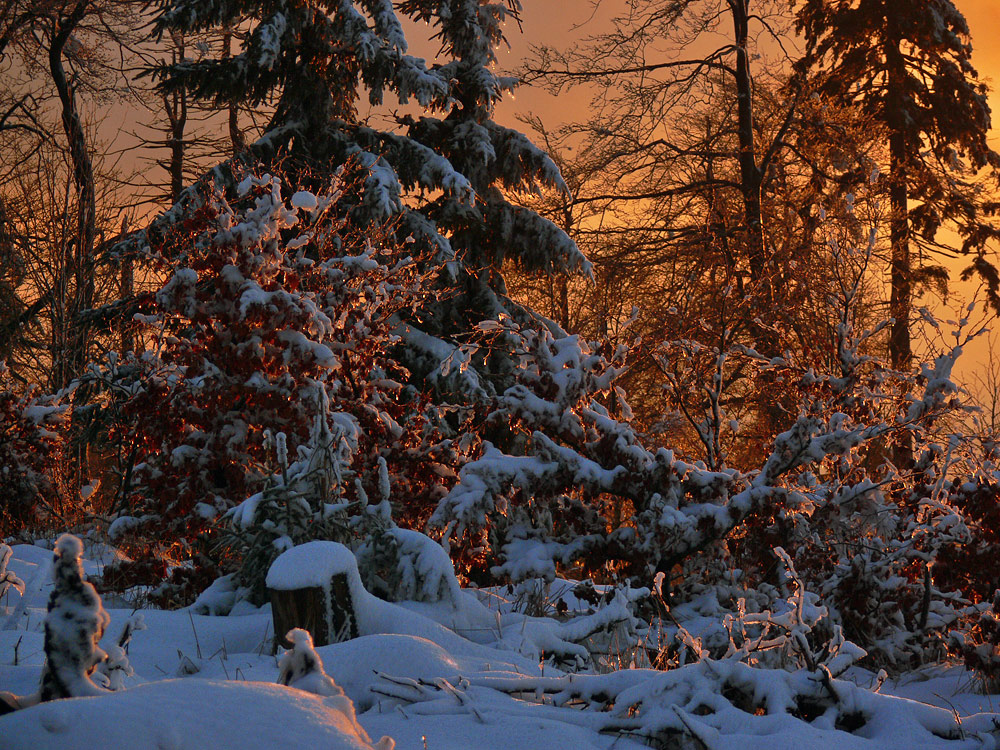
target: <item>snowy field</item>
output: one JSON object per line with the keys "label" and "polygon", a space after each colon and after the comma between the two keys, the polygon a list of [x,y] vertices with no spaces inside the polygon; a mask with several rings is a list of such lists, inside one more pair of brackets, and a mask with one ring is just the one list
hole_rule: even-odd
{"label": "snowy field", "polygon": [[[131,670],[121,690],[96,697],[53,701],[0,716],[1,750],[52,748],[115,748],[181,750],[212,748],[355,748],[453,750],[637,748],[641,747],[735,749],[1000,748],[1000,696],[975,695],[969,675],[958,667],[939,667],[882,684],[876,694],[874,675],[853,669],[850,680],[826,680],[805,671],[790,673],[751,668],[736,662],[703,662],[667,672],[626,668],[597,674],[567,674],[544,662],[547,653],[573,657],[572,632],[616,616],[613,603],[591,616],[564,623],[521,615],[496,595],[483,603],[464,590],[437,604],[388,604],[361,591],[356,591],[359,638],[315,649],[333,683],[314,674],[287,687],[279,684],[279,655],[271,655],[271,611],[239,604],[226,616],[197,614],[225,599],[224,594],[182,611],[132,610],[113,600],[103,601],[112,621],[101,644],[108,651],[130,619],[137,626],[127,652]],[[0,602],[0,690],[24,696],[37,690],[42,667],[46,602],[50,588],[52,552],[40,546],[15,545],[8,569],[26,584],[24,598],[11,588]],[[88,546],[83,569],[92,576],[113,553],[106,548]]]}

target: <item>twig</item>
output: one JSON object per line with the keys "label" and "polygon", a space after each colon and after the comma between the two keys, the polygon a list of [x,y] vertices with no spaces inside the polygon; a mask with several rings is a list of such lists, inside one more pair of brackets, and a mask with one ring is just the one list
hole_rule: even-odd
{"label": "twig", "polygon": [[202,658],[202,653],[200,648],[200,644],[195,627],[193,620],[193,617],[190,610],[188,610],[189,619],[190,621],[196,644],[196,653],[199,660],[203,659]]}
{"label": "twig", "polygon": [[264,634],[258,652],[258,656],[262,656],[263,654],[264,647],[267,642],[267,636],[270,626],[270,622],[266,620]]}
{"label": "twig", "polygon": [[711,750],[705,739],[701,737],[699,733],[689,723],[682,710],[676,706],[671,706],[674,713],[684,726],[690,736],[696,741],[697,741],[702,750]]}

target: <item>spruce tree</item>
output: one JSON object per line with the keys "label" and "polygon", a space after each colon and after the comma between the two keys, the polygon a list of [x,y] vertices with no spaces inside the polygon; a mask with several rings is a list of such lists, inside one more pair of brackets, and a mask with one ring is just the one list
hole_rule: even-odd
{"label": "spruce tree", "polygon": [[798,64],[812,71],[819,92],[840,103],[854,104],[884,128],[888,141],[891,220],[891,315],[894,319],[889,341],[890,362],[896,369],[908,369],[911,363],[910,320],[913,281],[920,271],[914,268],[914,250],[948,250],[936,236],[942,227],[950,224],[962,237],[961,253],[976,253],[973,267],[989,281],[996,305],[996,271],[984,256],[984,243],[1000,234],[983,219],[994,208],[975,181],[976,170],[1000,168],[1000,156],[989,147],[990,110],[987,103],[988,90],[971,63],[972,49],[967,22],[951,0],[803,0],[797,8],[797,25],[812,52]]}
{"label": "spruce tree", "polygon": [[[301,176],[332,171],[345,165],[357,175],[357,188],[344,195],[345,208],[357,227],[391,222],[400,239],[413,242],[447,264],[438,276],[440,302],[418,316],[420,333],[404,327],[404,341],[417,374],[427,374],[440,363],[441,340],[468,333],[472,325],[502,313],[526,321],[533,317],[508,299],[499,268],[504,261],[547,272],[586,271],[590,267],[566,233],[533,211],[508,203],[501,190],[530,190],[541,184],[561,188],[563,183],[554,162],[520,133],[493,123],[494,106],[516,86],[516,80],[495,73],[495,50],[503,41],[503,23],[517,14],[521,3],[411,0],[394,5],[386,0],[302,2],[290,0],[163,0],[157,20],[158,31],[191,33],[248,23],[254,27],[236,56],[163,66],[155,72],[164,91],[183,90],[221,105],[236,101],[260,107],[276,101],[265,135],[248,152],[254,159],[281,163]],[[400,16],[431,24],[441,45],[442,62],[432,65],[408,54]],[[418,104],[421,117],[399,116],[394,130],[375,130],[358,117],[358,103],[364,96],[372,104]],[[481,359],[473,365],[488,369],[487,377],[465,380],[467,395],[494,391],[491,375],[510,371],[510,361]]]}

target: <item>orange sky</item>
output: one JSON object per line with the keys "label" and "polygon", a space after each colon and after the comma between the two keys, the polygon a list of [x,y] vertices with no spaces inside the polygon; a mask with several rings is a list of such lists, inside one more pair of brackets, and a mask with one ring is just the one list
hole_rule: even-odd
{"label": "orange sky", "polygon": [[[592,7],[590,0],[524,0],[523,34],[512,28],[509,34],[510,50],[501,56],[501,66],[514,70],[527,53],[530,45],[544,44],[557,48],[565,48],[581,37],[599,30],[600,19],[591,19]],[[1000,0],[953,0],[968,21],[973,45],[973,63],[982,78],[993,88],[1000,86],[1000,6]],[[514,117],[519,112],[537,113],[547,125],[556,126],[561,122],[585,116],[588,99],[584,91],[570,91],[557,98],[536,89],[522,87],[517,93],[515,101],[502,104],[498,112],[498,120],[512,127],[524,128]],[[968,347],[956,371],[961,380],[968,381],[969,373],[982,366],[988,355],[988,341],[983,337]],[[1000,92],[994,90],[990,96],[994,125],[991,141],[993,148],[1000,151]],[[974,294],[975,285],[952,282],[950,308]],[[619,0],[605,0],[600,14],[607,18],[609,10],[622,9],[623,3]],[[951,263],[954,279],[965,263],[961,258]],[[933,309],[939,307],[937,302],[929,298],[922,301]],[[947,310],[938,310],[939,317],[947,317]],[[997,339],[1000,343],[1000,326],[995,326],[998,332]]]}
{"label": "orange sky", "polygon": [[[596,19],[592,18],[591,0],[523,0],[523,34],[512,27],[508,34],[511,49],[502,56],[501,63],[513,69],[526,54],[530,45],[543,44],[558,48],[569,46],[575,39],[598,30],[600,17],[608,15],[607,8],[621,8],[623,4],[620,0],[604,0],[604,7]],[[954,0],[958,8],[965,16],[969,24],[974,51],[973,62],[982,77],[993,86],[1000,78],[1000,0]],[[581,97],[565,96],[559,101],[539,91],[522,88],[518,93],[516,101],[502,105],[502,114],[520,111],[535,111],[546,120],[566,119],[584,108],[586,103]],[[990,100],[995,122],[1000,126],[1000,92],[993,91]],[[995,127],[994,147],[1000,150],[1000,127]]]}
{"label": "orange sky", "polygon": [[993,113],[994,127],[992,142],[994,148],[1000,151],[1000,111],[1000,93],[995,89],[1000,83],[1000,35],[1000,0],[958,0],[957,6],[964,14],[969,24],[974,51],[973,58],[974,64],[982,77],[986,78],[994,90],[991,95],[990,102]]}

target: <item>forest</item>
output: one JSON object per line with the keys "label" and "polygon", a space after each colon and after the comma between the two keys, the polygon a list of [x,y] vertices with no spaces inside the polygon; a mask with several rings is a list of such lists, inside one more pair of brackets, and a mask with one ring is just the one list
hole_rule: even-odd
{"label": "forest", "polygon": [[[469,748],[1000,748],[1000,362],[990,336],[1000,310],[1000,154],[994,148],[987,76],[980,74],[959,0],[217,0],[0,0],[0,748]],[[547,96],[550,107],[510,111],[515,91]],[[550,27],[584,8],[583,21],[561,36]]]}

